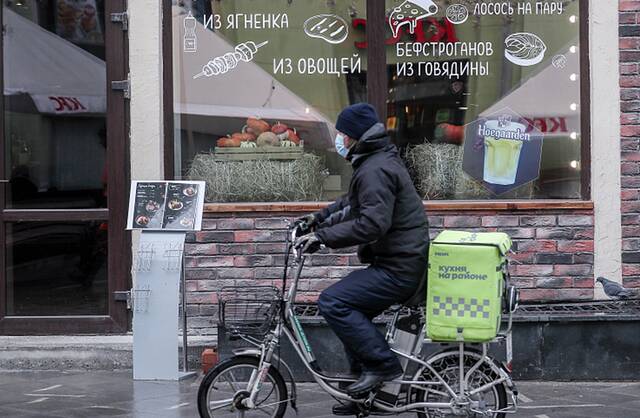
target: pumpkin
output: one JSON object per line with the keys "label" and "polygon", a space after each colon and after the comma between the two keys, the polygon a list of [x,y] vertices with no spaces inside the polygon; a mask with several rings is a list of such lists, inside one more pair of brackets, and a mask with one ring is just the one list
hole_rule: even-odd
{"label": "pumpkin", "polygon": [[227,137],[222,137],[218,139],[216,143],[217,147],[239,147],[241,142],[238,138],[236,138],[229,136],[225,136]]}
{"label": "pumpkin", "polygon": [[259,118],[251,117],[247,119],[246,132],[254,134],[258,136],[263,133],[270,131],[270,125],[265,121]]}
{"label": "pumpkin", "polygon": [[279,144],[279,140],[277,136],[272,132],[264,132],[258,136],[257,141],[257,145],[261,147],[264,146],[276,146]]}
{"label": "pumpkin", "polygon": [[257,147],[256,143],[251,141],[245,141],[240,143],[240,148],[253,148]]}
{"label": "pumpkin", "polygon": [[300,139],[297,134],[297,132],[295,129],[291,129],[291,128],[287,130],[288,135],[287,139],[297,145],[301,144],[300,143]]}
{"label": "pumpkin", "polygon": [[294,141],[286,140],[282,140],[280,144],[281,147],[297,147],[298,145],[293,142]]}
{"label": "pumpkin", "polygon": [[287,125],[278,122],[271,127],[271,132],[272,132],[277,135],[280,140],[287,140],[288,138],[288,129]]}
{"label": "pumpkin", "polygon": [[240,133],[236,133],[232,134],[231,138],[236,138],[240,140],[240,142],[247,142],[251,141],[252,142],[256,140],[257,139],[256,135],[247,132],[244,132]]}

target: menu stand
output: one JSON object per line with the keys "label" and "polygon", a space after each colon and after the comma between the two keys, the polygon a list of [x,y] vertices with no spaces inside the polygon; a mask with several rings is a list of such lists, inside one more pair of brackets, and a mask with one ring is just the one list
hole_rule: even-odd
{"label": "menu stand", "polygon": [[[138,249],[135,255],[133,268],[135,272],[134,285],[130,295],[130,303],[133,313],[133,380],[171,380],[176,381],[196,375],[196,372],[188,372],[188,356],[186,294],[184,248],[187,230],[149,229],[131,226],[140,216],[140,207],[147,206],[149,197],[149,183],[141,185],[140,190],[134,181],[130,214],[129,229],[140,229]],[[181,206],[198,215],[189,230],[200,230],[203,198],[186,203]],[[182,325],[182,370],[179,372],[179,351],[176,338]],[[201,195],[204,191],[204,183],[188,182]],[[164,189],[166,196],[172,185],[179,182],[169,182],[169,187]],[[151,185],[157,189],[159,181]],[[159,210],[156,206],[152,205],[155,212]],[[177,210],[170,215],[176,217]],[[159,200],[156,195],[153,202]],[[183,307],[179,315],[179,306]],[[167,206],[165,201],[162,207]]]}

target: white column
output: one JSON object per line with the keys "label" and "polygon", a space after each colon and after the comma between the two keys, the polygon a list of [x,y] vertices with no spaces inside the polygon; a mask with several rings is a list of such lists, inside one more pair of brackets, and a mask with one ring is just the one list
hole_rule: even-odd
{"label": "white column", "polygon": [[163,68],[162,49],[162,9],[160,3],[156,0],[137,0],[128,2],[129,21],[129,60],[131,83],[130,121],[131,125],[130,134],[131,176],[131,180],[143,180],[162,179],[164,175],[163,166],[163,130],[162,72]]}
{"label": "white column", "polygon": [[[596,277],[604,276],[617,282],[622,282],[621,259],[621,241],[622,237],[621,214],[621,187],[620,104],[619,72],[618,68],[619,58],[618,11],[617,2],[597,0],[590,0],[589,33],[591,68],[591,184],[592,196],[595,206],[595,249],[594,272]],[[595,284],[595,299],[606,299],[601,286]]]}

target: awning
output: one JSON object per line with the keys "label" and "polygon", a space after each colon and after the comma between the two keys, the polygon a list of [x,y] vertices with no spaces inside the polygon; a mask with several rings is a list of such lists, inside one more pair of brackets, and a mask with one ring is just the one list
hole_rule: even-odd
{"label": "awning", "polygon": [[[235,46],[213,31],[205,28],[200,21],[195,22],[195,31],[197,38],[197,52],[187,52],[183,51],[185,34],[184,19],[188,16],[182,7],[173,6],[173,54],[176,65],[174,69],[175,113],[194,115],[245,118],[252,116],[275,120],[289,120],[318,122],[330,124],[329,120],[310,105],[279,82],[270,74],[255,63],[240,61],[236,67],[225,73],[210,77],[193,78],[209,60],[233,51]],[[257,44],[261,39],[254,39]]]}
{"label": "awning", "polygon": [[29,95],[38,111],[47,114],[57,114],[106,113],[106,70],[104,61],[47,30],[3,6],[5,31],[4,40],[4,96]]}

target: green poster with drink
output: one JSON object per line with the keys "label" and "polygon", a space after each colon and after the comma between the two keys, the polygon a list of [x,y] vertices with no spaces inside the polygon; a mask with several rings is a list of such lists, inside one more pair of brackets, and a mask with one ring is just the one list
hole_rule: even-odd
{"label": "green poster with drink", "polygon": [[511,191],[537,179],[539,175],[543,141],[543,134],[523,118],[515,113],[506,109],[495,114],[477,120],[465,126],[463,170],[470,176],[483,184],[485,188],[498,195]]}

